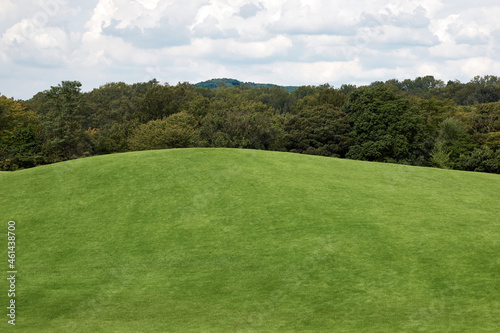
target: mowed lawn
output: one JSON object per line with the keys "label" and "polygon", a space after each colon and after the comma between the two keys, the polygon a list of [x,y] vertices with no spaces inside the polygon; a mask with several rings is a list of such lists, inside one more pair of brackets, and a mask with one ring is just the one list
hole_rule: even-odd
{"label": "mowed lawn", "polygon": [[[498,332],[500,328],[500,175],[484,174],[345,160],[277,152],[229,149],[181,149],[127,153],[87,158],[10,173],[0,172],[0,257],[2,276],[0,287],[0,331],[35,332]],[[9,327],[7,313],[8,299],[7,224],[9,220],[16,220],[16,327]]]}

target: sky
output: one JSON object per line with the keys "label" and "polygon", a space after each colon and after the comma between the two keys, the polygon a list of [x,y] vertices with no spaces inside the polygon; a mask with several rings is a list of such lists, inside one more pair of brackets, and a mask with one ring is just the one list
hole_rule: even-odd
{"label": "sky", "polygon": [[401,80],[431,75],[446,82],[450,80],[470,81],[475,75],[500,75],[500,6],[489,0],[384,0],[282,0],[70,0],[0,0],[0,94],[17,99],[29,99],[35,94],[67,80],[81,81],[83,91],[89,91],[106,83],[122,81],[128,83],[146,82],[154,78],[163,83],[174,85],[180,82],[195,83],[214,78],[232,78],[244,81],[285,85],[318,85],[328,83],[335,87],[345,84],[361,85],[395,78]]}

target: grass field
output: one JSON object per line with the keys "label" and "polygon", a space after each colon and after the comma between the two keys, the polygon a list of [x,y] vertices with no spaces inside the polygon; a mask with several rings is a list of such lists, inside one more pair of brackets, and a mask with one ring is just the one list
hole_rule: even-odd
{"label": "grass field", "polygon": [[[10,173],[0,172],[0,264],[1,279],[0,288],[0,331],[37,332],[499,332],[500,321],[500,176],[496,175],[363,162],[276,152],[226,149],[182,149],[128,153],[87,158]],[[7,224],[11,220],[16,221],[16,327],[8,325]]]}

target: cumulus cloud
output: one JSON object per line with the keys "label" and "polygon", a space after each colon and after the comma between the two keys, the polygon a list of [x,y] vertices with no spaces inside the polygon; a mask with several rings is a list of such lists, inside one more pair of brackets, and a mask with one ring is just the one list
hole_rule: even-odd
{"label": "cumulus cloud", "polygon": [[336,85],[347,83],[357,84],[393,78],[401,79],[429,75],[445,80],[451,79],[470,80],[474,75],[495,74],[499,71],[500,8],[487,0],[466,1],[462,0],[362,0],[348,2],[337,0],[195,0],[191,1],[129,0],[0,0],[0,75],[0,91],[25,99],[37,92],[57,83],[56,79],[79,79],[88,90],[110,81],[136,82],[156,78],[163,82],[197,81],[218,77],[232,77],[243,80],[293,85],[330,83]]}
{"label": "cumulus cloud", "polygon": [[251,3],[249,4],[247,4],[241,7],[238,13],[238,15],[245,19],[256,16],[258,12],[262,10],[262,8],[261,4],[255,5],[257,4]]}
{"label": "cumulus cloud", "polygon": [[204,17],[203,21],[198,23],[191,28],[194,37],[206,37],[214,39],[229,38],[233,37],[238,37],[239,33],[235,28],[227,29],[222,29],[220,26],[220,21],[212,15]]}

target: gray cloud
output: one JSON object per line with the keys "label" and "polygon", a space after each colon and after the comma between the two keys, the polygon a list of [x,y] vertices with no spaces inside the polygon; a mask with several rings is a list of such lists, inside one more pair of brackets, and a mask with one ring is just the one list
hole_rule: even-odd
{"label": "gray cloud", "polygon": [[200,23],[193,27],[193,37],[197,37],[201,38],[205,37],[214,39],[229,38],[235,38],[239,37],[239,33],[235,28],[227,29],[223,30],[217,26],[219,24],[219,20],[214,17],[209,15]]}
{"label": "gray cloud", "polygon": [[122,28],[118,28],[119,22],[115,20],[107,27],[103,28],[103,34],[120,38],[125,42],[130,43],[134,46],[141,49],[159,49],[171,46],[185,45],[190,43],[191,31],[186,26],[174,26],[170,24],[168,16],[161,19],[158,27],[143,29],[142,30],[137,26]]}
{"label": "gray cloud", "polygon": [[19,98],[29,98],[35,93],[67,79],[81,80],[87,90],[112,81],[138,82],[156,77],[168,82],[193,81],[218,77],[233,77],[244,80],[285,84],[357,83],[394,78],[402,79],[431,74],[443,80],[453,79],[469,81],[468,75],[494,74],[500,67],[500,8],[488,0],[467,1],[463,0],[364,0],[347,2],[338,0],[290,0],[286,1],[256,0],[241,0],[237,2],[221,0],[168,1],[132,0],[2,0],[0,19],[0,92]]}
{"label": "gray cloud", "polygon": [[409,12],[393,13],[390,9],[386,9],[380,13],[375,14],[362,12],[360,21],[358,25],[361,26],[374,27],[384,25],[388,25],[400,27],[417,28],[417,29],[426,28],[430,24],[430,20],[427,16],[427,11],[421,6],[419,6],[410,13]]}
{"label": "gray cloud", "polygon": [[241,7],[237,15],[242,16],[240,17],[247,19],[256,16],[258,12],[262,10],[262,8],[260,4],[258,6],[252,3],[251,4],[247,4]]}

